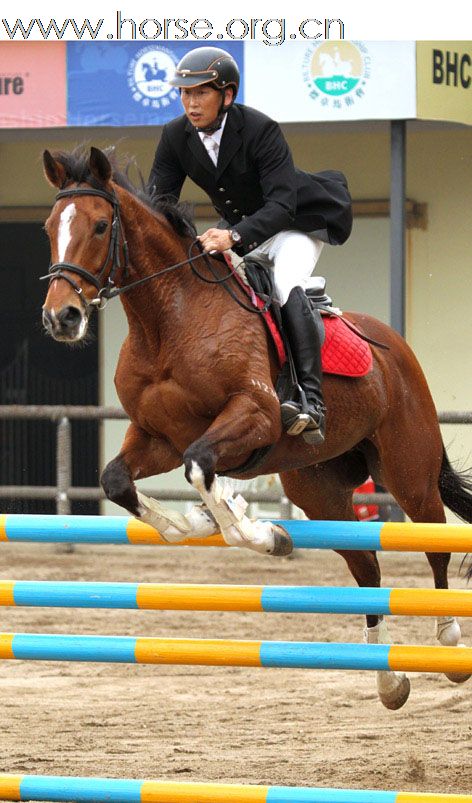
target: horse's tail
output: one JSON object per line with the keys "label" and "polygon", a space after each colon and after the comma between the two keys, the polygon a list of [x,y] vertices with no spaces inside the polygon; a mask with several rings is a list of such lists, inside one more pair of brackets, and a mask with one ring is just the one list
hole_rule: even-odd
{"label": "horse's tail", "polygon": [[[442,501],[450,510],[467,523],[472,523],[472,475],[466,471],[457,471],[451,466],[444,447],[443,448],[443,455],[438,484]],[[467,577],[472,579],[472,561],[467,570]]]}
{"label": "horse's tail", "polygon": [[444,504],[455,514],[467,523],[472,523],[472,476],[466,471],[456,471],[451,465],[443,446],[443,455],[440,473],[438,482],[441,498]]}

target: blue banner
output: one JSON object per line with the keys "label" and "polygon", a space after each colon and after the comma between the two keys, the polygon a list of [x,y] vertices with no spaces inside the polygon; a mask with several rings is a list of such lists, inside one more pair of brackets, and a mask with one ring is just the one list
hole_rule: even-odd
{"label": "blue banner", "polygon": [[[167,83],[173,75],[177,64],[186,53],[195,48],[195,43],[169,42],[162,44],[154,42],[148,44],[128,42],[67,43],[67,85],[68,89],[67,126],[134,126],[163,125],[183,113],[178,90]],[[244,48],[241,42],[215,42],[205,41],[205,46],[222,47],[236,59],[241,71],[241,85],[237,101],[244,102]]]}

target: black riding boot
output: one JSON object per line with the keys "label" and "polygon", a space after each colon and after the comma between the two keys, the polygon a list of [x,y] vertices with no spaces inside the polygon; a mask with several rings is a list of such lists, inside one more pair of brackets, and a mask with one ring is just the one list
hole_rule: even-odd
{"label": "black riding boot", "polygon": [[325,410],[321,386],[322,381],[321,348],[318,329],[316,325],[309,301],[303,289],[300,286],[293,288],[286,303],[281,309],[283,327],[288,338],[297,375],[298,382],[305,394],[306,405],[303,398],[299,401],[288,401],[281,404],[282,420],[285,431],[289,434],[297,435],[303,432],[304,440],[313,445],[319,445],[324,442],[325,419]]}

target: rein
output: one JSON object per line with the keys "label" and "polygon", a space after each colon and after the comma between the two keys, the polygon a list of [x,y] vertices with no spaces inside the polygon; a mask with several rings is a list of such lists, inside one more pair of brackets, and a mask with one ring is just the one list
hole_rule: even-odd
{"label": "rein", "polygon": [[[187,259],[169,266],[121,287],[116,287],[114,279],[119,270],[123,268],[123,274],[125,281],[129,274],[129,255],[121,218],[119,201],[115,194],[107,191],[93,188],[76,188],[62,190],[56,195],[55,202],[65,197],[89,195],[104,198],[112,205],[113,213],[110,240],[107,255],[97,275],[74,263],[58,262],[49,266],[48,273],[39,279],[52,281],[58,279],[62,279],[68,282],[78,294],[85,308],[92,307],[100,309],[104,307],[104,302],[121,295],[153,279],[189,264],[196,277],[209,284],[222,284],[234,300],[247,311],[260,314],[266,312],[271,302],[269,298],[262,309],[250,307],[243,303],[226,283],[231,278],[235,278],[236,274],[233,268],[228,266],[228,273],[222,277],[218,277],[207,254],[203,250],[199,241],[194,239],[189,247]],[[82,277],[96,288],[97,296],[89,302],[84,298],[83,290],[64,270]],[[193,263],[203,258],[214,279],[208,279],[197,271]],[[192,249],[196,245],[201,249],[199,254],[191,257]],[[111,268],[104,285],[106,269],[111,261]],[[121,262],[121,248],[124,256],[124,263]]]}

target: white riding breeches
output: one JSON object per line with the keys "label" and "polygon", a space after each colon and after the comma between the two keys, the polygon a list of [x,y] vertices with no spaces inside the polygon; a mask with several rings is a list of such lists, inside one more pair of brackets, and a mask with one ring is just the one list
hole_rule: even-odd
{"label": "white riding breeches", "polygon": [[264,242],[248,254],[249,258],[273,270],[276,295],[277,300],[281,306],[285,304],[293,288],[299,286],[305,289],[320,256],[324,243],[312,234],[291,230],[285,230],[278,233]]}

